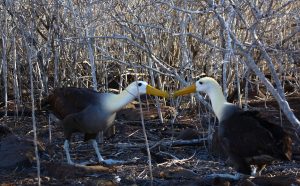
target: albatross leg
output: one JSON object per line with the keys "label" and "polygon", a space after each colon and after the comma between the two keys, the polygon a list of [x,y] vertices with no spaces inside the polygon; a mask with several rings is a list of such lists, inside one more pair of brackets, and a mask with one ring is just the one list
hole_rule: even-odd
{"label": "albatross leg", "polygon": [[95,139],[94,139],[92,140],[91,140],[93,147],[94,148],[97,155],[98,159],[99,162],[103,162],[104,160],[100,153],[98,146],[98,145]]}
{"label": "albatross leg", "polygon": [[69,151],[69,141],[66,139],[64,143],[64,149],[66,153],[67,160],[68,164],[73,165],[74,164],[71,159]]}
{"label": "albatross leg", "polygon": [[257,166],[253,165],[249,165],[251,166],[251,176],[255,177],[256,175],[257,177]]}
{"label": "albatross leg", "polygon": [[117,164],[124,163],[124,161],[118,160],[108,159],[104,160],[100,153],[98,146],[97,141],[93,139],[94,140],[91,140],[93,146],[96,152],[98,159],[98,161],[101,163],[102,162],[108,165]]}

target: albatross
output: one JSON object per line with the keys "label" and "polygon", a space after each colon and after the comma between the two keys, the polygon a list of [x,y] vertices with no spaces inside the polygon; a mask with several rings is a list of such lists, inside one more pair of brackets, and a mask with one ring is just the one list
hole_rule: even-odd
{"label": "albatross", "polygon": [[86,88],[75,88],[71,87],[55,89],[44,101],[43,105],[48,107],[52,112],[61,121],[59,121],[63,127],[64,135],[65,139],[64,144],[64,148],[68,164],[74,164],[69,153],[69,144],[73,132],[80,132],[85,134],[84,140],[86,141],[90,140],[95,151],[99,162],[102,162],[107,164],[111,164],[112,160],[104,160],[100,153],[96,139],[97,134],[101,131],[104,131],[113,125],[117,111],[135,99],[138,95],[146,94],[163,97],[168,97],[168,93],[157,89],[147,84],[148,82],[140,81],[133,82],[119,94],[107,93],[102,93]]}
{"label": "albatross", "polygon": [[262,170],[264,169],[266,165],[271,163],[275,160],[292,160],[292,141],[290,135],[280,126],[270,122],[260,117],[258,112],[254,111],[244,111],[234,104],[227,102],[223,94],[221,87],[215,79],[209,77],[205,77],[200,79],[190,86],[174,92],[173,96],[175,97],[186,94],[197,92],[203,92],[207,94],[211,100],[212,108],[219,122],[219,127],[218,134],[221,144],[221,145],[233,164],[238,173],[255,176],[260,175]]}

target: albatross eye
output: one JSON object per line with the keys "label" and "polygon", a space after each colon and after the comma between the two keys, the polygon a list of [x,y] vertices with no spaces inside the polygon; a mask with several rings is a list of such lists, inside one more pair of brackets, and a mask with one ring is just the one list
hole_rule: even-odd
{"label": "albatross eye", "polygon": [[138,83],[138,86],[142,86],[142,83]]}
{"label": "albatross eye", "polygon": [[199,84],[202,85],[203,83],[204,82],[200,82],[199,80]]}

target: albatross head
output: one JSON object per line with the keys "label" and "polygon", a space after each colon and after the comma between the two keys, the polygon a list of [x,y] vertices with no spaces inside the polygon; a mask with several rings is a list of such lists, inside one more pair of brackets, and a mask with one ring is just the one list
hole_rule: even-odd
{"label": "albatross head", "polygon": [[182,89],[175,92],[174,92],[173,96],[177,97],[178,96],[187,94],[191,93],[200,92],[204,92],[210,95],[211,94],[216,91],[220,90],[221,92],[221,88],[220,86],[217,82],[217,81],[212,78],[208,77],[203,77],[190,86],[187,87]]}
{"label": "albatross head", "polygon": [[169,95],[168,93],[157,89],[147,84],[149,83],[142,81],[134,81],[136,82],[132,82],[126,89],[129,93],[133,94],[135,97],[139,95],[146,94],[157,96],[164,97],[168,97]]}
{"label": "albatross head", "polygon": [[119,110],[126,105],[132,101],[140,95],[145,94],[153,95],[155,96],[168,97],[169,95],[168,93],[157,89],[151,86],[146,82],[142,81],[135,81],[128,85],[128,87],[119,94],[113,95],[110,94],[109,96],[105,97],[104,104],[103,104],[106,110],[110,112],[115,112]]}
{"label": "albatross head", "polygon": [[215,79],[209,77],[205,77],[203,78],[202,78],[197,81],[196,81],[195,85],[196,87],[196,91],[199,92],[204,92],[210,95],[214,92],[219,91],[221,91],[222,94],[222,90],[221,87]]}
{"label": "albatross head", "polygon": [[190,94],[188,93],[202,92],[206,93],[210,97],[213,109],[215,113],[219,120],[221,120],[224,114],[223,113],[225,106],[228,105],[228,104],[223,94],[221,86],[218,83],[215,79],[208,77],[203,77],[190,86],[174,92],[173,96],[176,97],[181,95]]}

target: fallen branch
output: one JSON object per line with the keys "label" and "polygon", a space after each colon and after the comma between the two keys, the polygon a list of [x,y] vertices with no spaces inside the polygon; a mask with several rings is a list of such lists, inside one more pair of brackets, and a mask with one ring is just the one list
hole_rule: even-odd
{"label": "fallen branch", "polygon": [[84,176],[91,174],[98,173],[106,173],[110,174],[114,172],[116,172],[116,168],[112,166],[113,167],[98,165],[88,166],[76,164],[77,165],[72,165],[56,163],[45,163],[44,166],[45,166],[47,171],[46,173],[47,175],[58,179],[67,178],[74,178]]}
{"label": "fallen branch", "polygon": [[[186,146],[203,145],[208,139],[206,138],[201,138],[201,139],[183,140],[163,140],[159,142],[149,142],[149,146],[151,146],[151,149],[153,145],[157,146],[159,145],[162,146]],[[114,146],[117,148],[141,148],[145,147],[145,144],[127,143],[119,143]]]}

